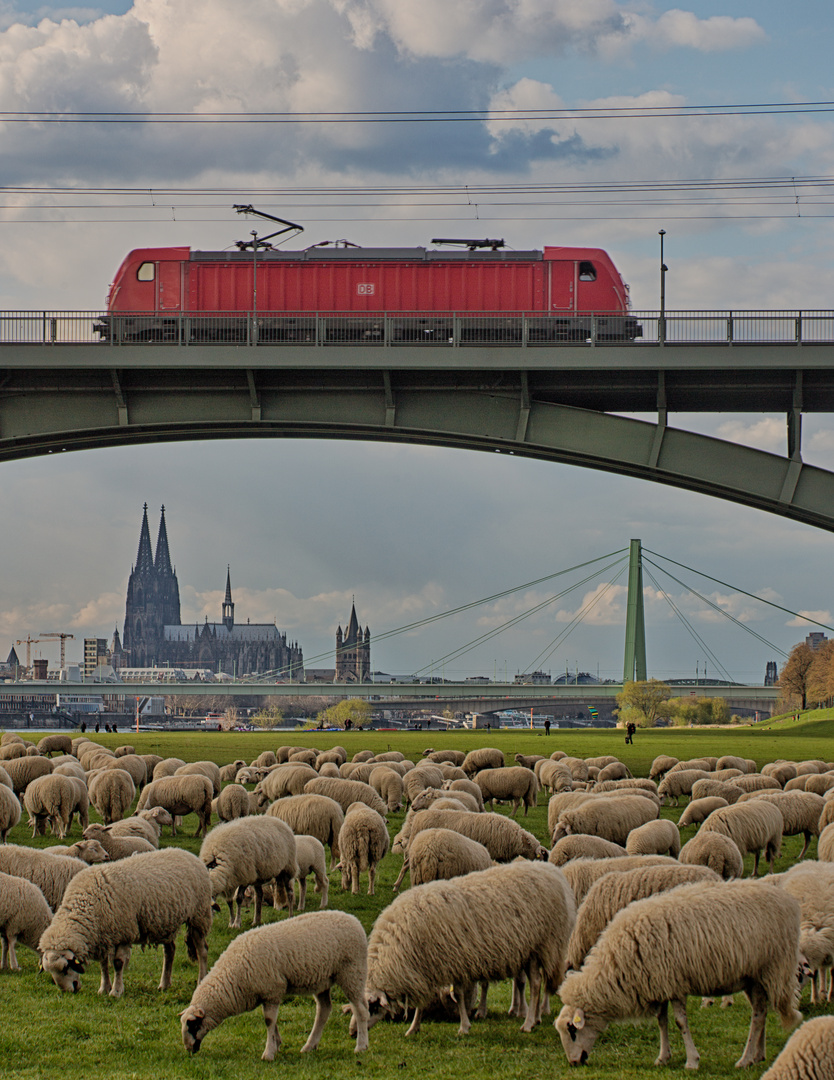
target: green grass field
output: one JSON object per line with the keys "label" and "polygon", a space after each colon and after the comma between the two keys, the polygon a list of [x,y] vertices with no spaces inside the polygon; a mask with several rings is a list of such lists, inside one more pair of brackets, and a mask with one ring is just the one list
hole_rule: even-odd
{"label": "green grass field", "polygon": [[[312,1080],[330,1080],[337,1075],[474,1080],[523,1080],[568,1073],[568,1066],[550,1016],[532,1034],[521,1034],[519,1021],[506,1016],[510,996],[508,983],[490,988],[488,1020],[475,1023],[469,1036],[459,1040],[456,1023],[425,1023],[418,1036],[405,1039],[405,1024],[381,1023],[371,1030],[369,1051],[355,1056],[345,1019],[338,1011],[342,995],[334,993],[335,1008],[316,1053],[298,1054],[313,1022],[314,1004],[310,998],[289,999],[278,1014],[283,1045],[273,1064],[260,1061],[266,1036],[260,1010],[228,1021],[207,1037],[199,1054],[191,1058],[181,1045],[178,1013],[188,1005],[196,980],[196,966],[189,963],[180,937],[171,991],[156,991],[162,964],[161,951],[134,949],[121,1001],[98,997],[98,964],[89,965],[79,995],[62,995],[47,976],[37,971],[37,955],[19,947],[20,973],[0,972],[0,1077],[82,1079],[96,1074],[117,1080],[245,1080],[281,1074]],[[548,754],[557,749],[582,757],[614,753],[637,775],[645,775],[658,752],[683,758],[730,753],[755,759],[759,765],[777,758],[834,760],[834,720],[830,713],[804,715],[800,723],[779,720],[758,728],[638,731],[633,746],[625,746],[622,731],[553,731],[550,736],[523,731],[292,733],[128,733],[94,737],[110,748],[130,741],[138,751],[225,763],[240,757],[249,761],[262,751],[289,742],[323,749],[341,743],[348,751],[397,749],[416,761],[426,747],[468,749],[486,745],[501,747],[509,761],[515,752]],[[745,1041],[750,1014],[746,999],[738,994],[734,1008],[701,1010],[697,1000],[689,999],[690,1024],[701,1055],[701,1075],[730,1078]],[[658,1041],[656,1024],[620,1024],[599,1039],[585,1071],[608,1080],[629,1080],[653,1073]],[[392,887],[402,860],[391,854],[382,862],[376,896],[342,894],[337,874],[331,877],[330,907],[352,912],[369,931],[377,914],[393,898]],[[226,906],[215,918],[210,940],[210,964],[231,940]],[[768,1062],[746,1072],[759,1078],[786,1040],[774,1015],[768,1017]],[[545,795],[523,824],[548,846]],[[192,815],[173,842],[166,832],[161,846],[176,844],[197,853],[200,841],[190,838],[197,821]],[[684,1075],[682,1042],[671,1024],[673,1059],[666,1075]],[[777,871],[791,866],[801,848],[800,838],[786,838]],[[53,838],[32,839],[23,823],[9,835],[9,842],[51,846]],[[834,1011],[834,1006],[810,1007],[806,990],[801,1008],[806,1017]],[[399,830],[404,814],[389,817],[391,836]],[[664,808],[663,816],[676,820],[682,809]],[[308,910],[317,909],[318,896],[309,889]],[[267,922],[280,917],[265,908]],[[251,923],[251,911],[244,914],[244,929]],[[77,822],[69,840],[80,838]]]}

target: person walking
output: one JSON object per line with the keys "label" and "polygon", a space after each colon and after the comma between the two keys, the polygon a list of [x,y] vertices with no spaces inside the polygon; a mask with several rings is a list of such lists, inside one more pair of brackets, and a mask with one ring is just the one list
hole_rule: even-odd
{"label": "person walking", "polygon": [[549,719],[545,719],[544,724],[545,735],[548,736],[550,732],[551,722]]}
{"label": "person walking", "polygon": [[628,722],[626,729],[626,733],[627,731],[625,742],[627,744],[633,744],[633,736],[636,731],[636,725],[632,722]]}

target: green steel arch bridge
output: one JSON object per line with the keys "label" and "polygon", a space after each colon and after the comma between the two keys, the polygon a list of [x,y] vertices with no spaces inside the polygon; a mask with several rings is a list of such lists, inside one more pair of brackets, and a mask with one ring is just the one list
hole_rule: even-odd
{"label": "green steel arch bridge", "polygon": [[[400,441],[512,454],[620,473],[719,497],[834,531],[834,473],[802,462],[801,415],[834,411],[834,312],[635,312],[644,336],[633,340],[609,340],[590,315],[588,336],[583,342],[543,342],[526,316],[378,316],[316,315],[303,340],[263,340],[258,331],[266,313],[225,323],[202,315],[176,314],[143,342],[101,312],[0,312],[0,461],[80,449],[162,441],[276,437]],[[786,418],[785,452],[781,456],[677,428],[669,423],[670,413],[683,412],[782,412]],[[443,317],[449,336],[420,338],[421,321]],[[622,413],[654,413],[654,421],[631,418]]]}

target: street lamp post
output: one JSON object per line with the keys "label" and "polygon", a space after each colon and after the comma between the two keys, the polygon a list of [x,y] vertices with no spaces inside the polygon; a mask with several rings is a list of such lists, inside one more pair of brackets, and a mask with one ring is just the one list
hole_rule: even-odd
{"label": "street lamp post", "polygon": [[664,261],[664,238],[666,234],[665,229],[659,230],[660,242],[660,314],[658,328],[658,340],[661,345],[665,343],[666,337],[666,321],[665,282],[665,276],[668,269]]}

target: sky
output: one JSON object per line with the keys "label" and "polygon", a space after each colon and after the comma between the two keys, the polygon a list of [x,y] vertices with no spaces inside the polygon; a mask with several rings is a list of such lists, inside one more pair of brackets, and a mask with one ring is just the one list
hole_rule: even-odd
{"label": "sky", "polygon": [[[0,309],[99,310],[122,256],[134,246],[230,247],[254,226],[230,208],[244,202],[306,225],[302,244],[345,238],[362,245],[425,246],[434,235],[500,235],[515,249],[561,244],[604,247],[629,283],[635,310],[658,308],[660,229],[664,229],[668,309],[832,308],[834,124],[823,103],[832,101],[832,13],[823,0],[691,3],[687,7],[595,0],[143,0],[80,7],[0,0]],[[83,636],[109,637],[123,625],[126,586],[147,501],[153,537],[164,503],[185,621],[218,620],[229,564],[238,620],[277,621],[316,667],[331,664],[335,627],[347,623],[352,602],[374,636],[527,583],[538,582],[471,611],[372,645],[372,667],[389,672],[440,671],[447,677],[584,670],[614,679],[622,673],[625,591],[619,565],[559,596],[594,568],[544,582],[539,579],[626,548],[630,540],[715,579],[688,577],[714,608],[661,575],[645,582],[648,666],[657,677],[692,676],[719,660],[732,678],[755,682],[813,627],[763,600],[834,626],[830,535],[711,498],[606,473],[473,452],[365,443],[251,439],[88,451],[3,465],[0,497],[0,652],[41,631],[73,633],[67,657],[79,659]],[[728,414],[670,415],[669,423],[783,454],[785,417]],[[803,460],[834,469],[834,429],[828,416],[805,417]],[[475,113],[471,121],[356,123],[355,115],[382,109],[389,113]],[[515,627],[455,657],[456,649],[541,604]],[[667,115],[623,117],[612,108],[666,108]],[[254,113],[291,114],[292,123],[252,123]],[[43,642],[32,651],[57,663],[58,644]],[[49,113],[69,114],[85,123],[51,123]],[[688,618],[688,630],[663,595]]]}

